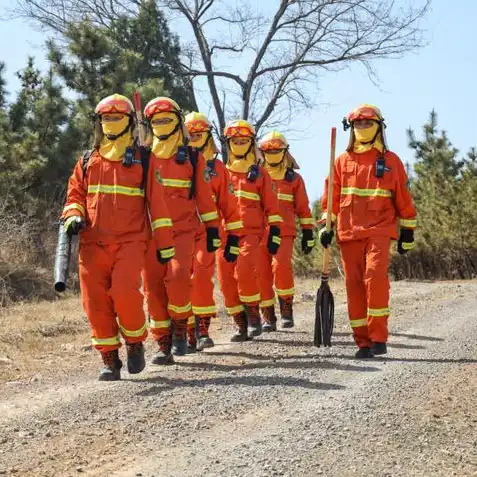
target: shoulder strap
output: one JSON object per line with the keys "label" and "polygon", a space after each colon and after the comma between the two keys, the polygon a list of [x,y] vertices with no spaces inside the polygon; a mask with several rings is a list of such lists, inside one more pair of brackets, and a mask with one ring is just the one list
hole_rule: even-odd
{"label": "shoulder strap", "polygon": [[141,184],[141,189],[145,190],[146,189],[148,173],[150,161],[151,149],[147,147],[143,146],[139,146],[139,151],[143,172]]}
{"label": "shoulder strap", "polygon": [[188,154],[193,170],[190,190],[189,195],[189,199],[191,199],[195,197],[196,193],[196,180],[197,172],[198,158],[199,152],[197,148],[194,148],[190,146],[188,146]]}
{"label": "shoulder strap", "polygon": [[82,165],[83,177],[83,181],[86,176],[87,169],[89,160],[94,152],[96,150],[92,149],[85,152],[82,158]]}

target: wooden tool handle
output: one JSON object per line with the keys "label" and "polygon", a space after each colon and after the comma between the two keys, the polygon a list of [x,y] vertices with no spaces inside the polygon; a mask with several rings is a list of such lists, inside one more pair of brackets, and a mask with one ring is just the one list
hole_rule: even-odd
{"label": "wooden tool handle", "polygon": [[[328,185],[327,210],[326,231],[330,231],[332,222],[333,200],[334,169],[335,156],[336,148],[336,127],[332,127],[331,130],[330,158],[329,168]],[[326,277],[329,273],[329,266],[331,250],[331,246],[329,246],[323,250],[323,259],[322,274]]]}
{"label": "wooden tool handle", "polygon": [[146,139],[146,132],[145,127],[143,121],[142,108],[140,92],[136,90],[134,94],[134,102],[136,114],[138,131],[139,135],[139,143],[142,147],[145,143]]}

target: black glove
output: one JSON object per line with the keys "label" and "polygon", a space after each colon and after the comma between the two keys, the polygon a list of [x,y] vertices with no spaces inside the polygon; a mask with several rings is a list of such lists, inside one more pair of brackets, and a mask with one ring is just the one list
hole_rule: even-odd
{"label": "black glove", "polygon": [[305,255],[309,254],[312,250],[315,244],[315,242],[312,229],[303,229],[302,232],[302,239],[301,243],[302,251]]}
{"label": "black glove", "polygon": [[398,242],[397,251],[402,255],[406,253],[414,247],[414,229],[403,228],[400,232],[400,236]]}
{"label": "black glove", "polygon": [[279,227],[274,225],[270,225],[269,229],[269,233],[267,245],[268,250],[270,254],[275,255],[278,251],[281,242],[280,233],[280,229]]}
{"label": "black glove", "polygon": [[208,227],[210,228],[206,228],[207,240],[207,251],[210,253],[214,252],[220,247],[221,243],[219,236],[219,232],[217,227]]}
{"label": "black glove", "polygon": [[324,226],[319,232],[319,239],[321,244],[324,248],[328,248],[328,247],[332,242],[334,236],[334,232],[331,228],[328,232]]}
{"label": "black glove", "polygon": [[67,234],[67,235],[71,237],[78,234],[81,229],[85,226],[85,223],[83,219],[79,216],[72,216],[65,220],[65,222],[64,227]]}
{"label": "black glove", "polygon": [[169,262],[175,255],[175,248],[173,247],[167,247],[169,248],[160,249],[156,251],[156,255],[158,260],[161,264],[165,264]]}
{"label": "black glove", "polygon": [[228,235],[226,244],[224,252],[224,257],[227,262],[235,262],[237,259],[239,255],[239,237],[235,235]]}

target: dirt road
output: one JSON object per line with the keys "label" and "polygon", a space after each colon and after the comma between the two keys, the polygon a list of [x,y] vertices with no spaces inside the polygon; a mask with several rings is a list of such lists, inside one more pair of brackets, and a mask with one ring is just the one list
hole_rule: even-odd
{"label": "dirt road", "polygon": [[230,344],[227,339],[232,327],[224,319],[219,320],[217,345],[213,350],[179,359],[175,365],[162,369],[149,365],[143,374],[131,378],[125,371],[122,383],[97,383],[98,357],[87,345],[87,330],[74,297],[59,303],[20,308],[0,317],[0,325],[5,331],[0,339],[0,475],[41,476],[183,477],[188,476],[316,476],[344,477],[477,476],[477,282],[443,283],[399,283],[393,284],[393,313],[389,354],[385,358],[366,361],[352,360],[354,349],[346,322],[345,301],[341,288],[336,290],[337,322],[332,349],[317,349],[311,346],[313,306],[307,291],[313,291],[313,285],[307,282],[300,287],[301,302],[296,307],[297,327],[290,332],[278,332],[260,337],[254,343]]}

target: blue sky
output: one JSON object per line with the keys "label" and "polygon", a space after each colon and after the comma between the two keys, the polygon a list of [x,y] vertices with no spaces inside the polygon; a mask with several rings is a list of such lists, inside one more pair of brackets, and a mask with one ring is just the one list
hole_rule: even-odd
{"label": "blue sky", "polygon": [[[422,23],[429,46],[402,59],[381,61],[376,64],[381,86],[376,88],[361,69],[355,68],[338,73],[331,73],[321,79],[318,103],[327,104],[297,116],[296,122],[299,129],[303,130],[302,139],[295,133],[291,148],[301,167],[311,199],[316,199],[321,193],[328,166],[329,150],[329,132],[331,126],[338,126],[338,152],[344,149],[347,142],[347,133],[343,132],[340,125],[342,117],[351,109],[361,103],[372,103],[380,107],[387,121],[387,137],[390,148],[400,155],[403,161],[413,161],[412,152],[407,145],[406,130],[409,126],[419,132],[433,107],[438,113],[441,127],[447,131],[452,142],[464,154],[472,146],[477,146],[476,120],[473,115],[477,113],[477,53],[472,39],[477,15],[477,0],[462,0],[451,2],[447,0],[433,0],[432,11]],[[31,27],[23,20],[0,21],[0,60],[7,64],[7,80],[10,91],[15,91],[20,84],[13,73],[25,65],[28,54],[37,57],[40,67],[46,64],[42,47],[45,36]],[[0,13],[13,6],[14,0],[0,0]]]}

